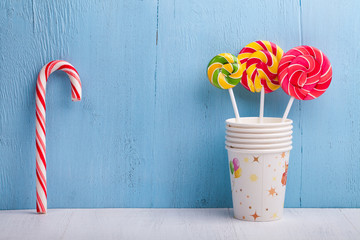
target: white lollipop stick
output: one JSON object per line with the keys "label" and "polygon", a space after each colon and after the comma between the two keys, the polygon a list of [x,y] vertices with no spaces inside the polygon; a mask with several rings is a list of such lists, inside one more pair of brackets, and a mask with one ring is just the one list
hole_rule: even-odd
{"label": "white lollipop stick", "polygon": [[260,103],[260,107],[259,120],[261,124],[263,122],[264,110],[264,100],[265,94],[264,87],[261,88]]}
{"label": "white lollipop stick", "polygon": [[282,119],[282,123],[283,122],[286,120],[292,105],[294,100],[294,97],[291,97],[288,103]]}
{"label": "white lollipop stick", "polygon": [[236,122],[239,122],[240,120],[240,118],[237,106],[234,95],[232,88],[227,89],[229,90],[229,92],[233,108],[235,114]]}

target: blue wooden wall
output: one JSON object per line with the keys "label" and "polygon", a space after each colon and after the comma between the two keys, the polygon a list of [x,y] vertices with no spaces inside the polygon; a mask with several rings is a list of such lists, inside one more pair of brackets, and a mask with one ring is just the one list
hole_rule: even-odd
{"label": "blue wooden wall", "polygon": [[[291,153],[286,201],[286,207],[360,207],[360,125],[359,96],[360,26],[360,1],[293,0],[255,1],[175,0],[108,0],[104,1],[86,0],[47,1],[35,0],[2,0],[0,4],[0,209],[35,208],[35,88],[37,75],[42,66],[52,59],[63,59],[72,63],[79,71],[83,86],[83,101],[74,103],[70,99],[71,94],[69,81],[64,73],[58,72],[50,76],[47,91],[47,116],[48,208],[137,207],[228,207],[232,206],[226,151],[224,147],[224,120],[233,116],[228,93],[210,86],[205,73],[208,61],[215,55],[222,52],[236,53],[249,42],[261,39],[275,42],[286,51],[301,44],[313,45],[323,50],[333,64],[333,81],[327,92],[318,99],[307,102],[295,101],[290,116],[294,121],[294,147]],[[248,92],[240,85],[234,89],[241,116],[254,116],[258,114],[259,95]],[[266,95],[265,116],[281,116],[289,97],[281,90]]]}

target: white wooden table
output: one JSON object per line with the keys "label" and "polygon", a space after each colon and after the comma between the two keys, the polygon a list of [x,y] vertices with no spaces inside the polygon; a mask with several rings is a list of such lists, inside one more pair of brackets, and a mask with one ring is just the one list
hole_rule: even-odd
{"label": "white wooden table", "polygon": [[360,239],[360,209],[286,209],[282,220],[271,222],[247,222],[234,219],[232,215],[232,209],[50,209],[46,215],[39,215],[33,210],[0,211],[0,239],[96,239],[154,239],[158,240],[189,239],[223,239],[227,240],[234,239],[308,239],[337,239],[341,240]]}

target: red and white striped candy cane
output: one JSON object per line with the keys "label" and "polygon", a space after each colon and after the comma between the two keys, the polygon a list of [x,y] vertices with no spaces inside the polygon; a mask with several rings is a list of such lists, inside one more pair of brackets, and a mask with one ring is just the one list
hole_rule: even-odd
{"label": "red and white striped candy cane", "polygon": [[47,209],[47,194],[46,171],[46,106],[45,102],[46,94],[46,85],[49,75],[53,72],[57,70],[61,70],[67,73],[71,81],[72,101],[77,101],[81,100],[82,93],[81,82],[78,73],[74,67],[69,63],[65,61],[60,60],[56,60],[50,62],[43,67],[39,73],[37,80],[36,93],[36,208],[38,213],[46,213]]}

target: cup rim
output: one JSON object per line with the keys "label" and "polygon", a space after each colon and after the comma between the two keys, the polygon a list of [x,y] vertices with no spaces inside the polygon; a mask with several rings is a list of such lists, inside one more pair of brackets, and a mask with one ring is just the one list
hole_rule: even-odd
{"label": "cup rim", "polygon": [[236,118],[230,118],[226,120],[225,121],[226,125],[232,124],[232,125],[240,127],[242,126],[245,127],[261,128],[272,127],[276,127],[288,125],[292,125],[293,121],[291,119],[287,119],[283,122],[281,122],[282,118],[268,117],[264,117],[263,119],[264,123],[259,123],[259,117],[240,117],[240,122],[236,122]]}
{"label": "cup rim", "polygon": [[246,133],[242,133],[236,132],[226,131],[226,135],[228,136],[232,136],[238,138],[245,138],[256,139],[261,138],[259,139],[270,138],[275,138],[291,136],[293,132],[291,129],[290,131],[284,132],[270,133],[262,134]]}
{"label": "cup rim", "polygon": [[246,133],[262,134],[265,133],[275,133],[288,131],[293,129],[293,126],[291,125],[279,127],[269,128],[244,128],[234,127],[227,125],[226,124],[225,128],[233,132]]}
{"label": "cup rim", "polygon": [[252,154],[252,153],[256,154],[260,153],[261,154],[280,153],[285,152],[292,150],[292,145],[289,146],[284,148],[270,149],[251,149],[253,150],[248,149],[244,149],[234,148],[227,146],[224,147],[229,151],[231,151],[241,153],[245,153]]}
{"label": "cup rim", "polygon": [[257,139],[251,138],[239,138],[233,137],[226,135],[225,138],[227,141],[237,143],[242,143],[246,142],[251,143],[262,143],[260,144],[267,143],[275,143],[284,142],[292,140],[292,135],[284,137],[274,138],[261,138]]}
{"label": "cup rim", "polygon": [[225,140],[225,144],[230,147],[232,147],[244,149],[261,149],[278,148],[290,146],[292,145],[292,141],[283,142],[279,143],[269,144],[245,144],[237,143],[226,141]]}

